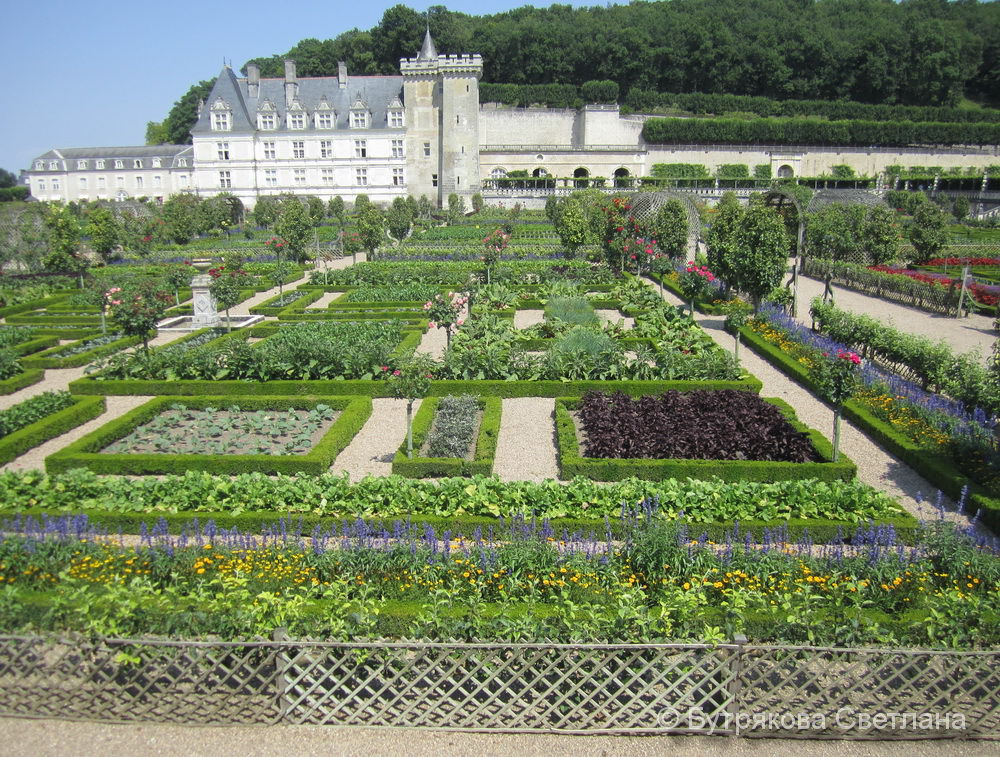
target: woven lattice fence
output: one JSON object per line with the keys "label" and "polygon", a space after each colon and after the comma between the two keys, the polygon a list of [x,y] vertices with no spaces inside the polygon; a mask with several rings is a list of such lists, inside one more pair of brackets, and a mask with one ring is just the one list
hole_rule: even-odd
{"label": "woven lattice fence", "polygon": [[995,737],[1000,721],[1000,652],[958,653],[893,650],[853,650],[735,644],[589,645],[549,644],[374,643],[361,644],[296,641],[208,642],[68,639],[0,636],[0,714],[26,717],[205,724],[309,724],[422,727],[492,731],[584,733],[723,733],[846,738]]}

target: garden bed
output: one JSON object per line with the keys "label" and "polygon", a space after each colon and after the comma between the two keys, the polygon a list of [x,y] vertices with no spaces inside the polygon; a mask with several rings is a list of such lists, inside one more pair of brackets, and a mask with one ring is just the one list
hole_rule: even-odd
{"label": "garden bed", "polygon": [[[848,400],[844,406],[844,417],[857,425],[860,429],[891,454],[895,455],[948,496],[957,499],[967,499],[972,508],[980,510],[980,520],[1000,535],[1000,498],[995,497],[983,487],[973,482],[945,455],[935,454],[917,445],[892,428],[890,424],[877,418],[854,400]],[[743,341],[759,355],[795,381],[811,391],[817,391],[806,368],[776,345],[770,343],[750,328],[745,326],[741,331]]]}
{"label": "garden bed", "polygon": [[44,395],[39,395],[0,412],[11,420],[7,423],[13,430],[0,437],[0,464],[7,463],[28,451],[102,414],[107,406],[103,396],[69,398],[70,404],[50,412],[44,406],[48,404],[55,408],[65,403],[51,401]]}
{"label": "garden bed", "polygon": [[427,453],[429,437],[437,428],[437,418],[441,397],[427,397],[422,400],[420,407],[413,420],[413,442],[415,453],[413,459],[407,456],[405,440],[396,453],[392,462],[392,473],[414,478],[423,478],[449,476],[489,475],[492,471],[500,425],[502,401],[499,397],[478,397],[479,416],[470,420],[474,423],[465,455],[452,457],[430,457]]}
{"label": "garden bed", "polygon": [[[565,478],[581,474],[600,481],[613,481],[633,476],[655,480],[685,477],[699,478],[716,477],[729,481],[745,480],[768,481],[813,478],[823,480],[852,479],[856,471],[854,463],[842,455],[837,463],[832,462],[832,447],[822,435],[798,422],[791,407],[777,398],[765,400],[776,409],[768,413],[761,407],[759,417],[726,401],[726,392],[690,392],[720,406],[719,413],[695,419],[689,416],[675,429],[670,428],[671,418],[649,410],[625,418],[624,404],[609,414],[593,420],[591,437],[601,434],[603,438],[587,438],[573,414],[592,398],[561,398],[555,403],[560,474]],[[754,452],[761,453],[760,435],[771,438],[770,460],[751,459]],[[690,458],[668,458],[648,456],[670,454],[686,448],[690,450]],[[602,457],[584,457],[586,444],[601,449]],[[627,457],[633,450],[642,451],[643,456]],[[795,452],[780,459],[790,447]],[[706,453],[716,455],[716,459],[706,459]],[[728,415],[733,423],[723,422]]]}
{"label": "garden bed", "polygon": [[[213,429],[198,429],[198,438],[206,452],[186,454],[166,451],[149,451],[158,448],[155,441],[125,441],[120,452],[115,445],[127,439],[138,429],[151,421],[163,428],[153,434],[167,434],[176,445],[183,434],[170,424],[176,419],[169,415],[177,398],[159,397],[114,420],[46,458],[46,470],[53,474],[79,466],[100,473],[136,475],[165,474],[196,470],[230,473],[254,471],[265,473],[325,472],[371,415],[371,403],[369,398],[328,396],[304,398],[270,397],[239,398],[239,407],[243,410],[265,410],[278,414],[292,410],[312,411],[322,404],[339,412],[339,416],[309,447],[305,453],[278,450],[276,442],[269,445],[269,451],[243,455],[230,445],[229,453],[217,451],[217,447],[233,437],[232,429],[217,437],[211,436]],[[218,396],[189,397],[184,403],[186,407],[203,410],[232,407],[232,399]],[[289,415],[279,425],[286,428],[293,419]],[[220,427],[222,418],[214,412],[215,425]],[[194,432],[194,425],[185,424]]]}

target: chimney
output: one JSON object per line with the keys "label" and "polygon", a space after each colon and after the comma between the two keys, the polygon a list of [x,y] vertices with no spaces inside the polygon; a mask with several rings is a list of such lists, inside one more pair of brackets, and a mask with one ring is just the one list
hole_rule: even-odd
{"label": "chimney", "polygon": [[347,86],[347,78],[348,80],[346,62],[340,61],[338,64],[338,72],[339,88],[344,90]]}
{"label": "chimney", "polygon": [[295,62],[292,60],[284,60],[285,74],[285,95],[286,107],[290,107],[297,96],[298,87],[296,79],[296,73]]}
{"label": "chimney", "polygon": [[247,82],[248,96],[254,98],[258,97],[259,93],[259,73],[260,73],[258,65],[253,63],[249,63],[246,65],[247,75]]}

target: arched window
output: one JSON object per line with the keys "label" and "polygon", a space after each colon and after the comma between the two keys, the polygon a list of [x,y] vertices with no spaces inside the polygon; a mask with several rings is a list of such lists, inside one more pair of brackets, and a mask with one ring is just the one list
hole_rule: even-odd
{"label": "arched window", "polygon": [[497,167],[492,170],[490,174],[491,178],[496,179],[501,179],[507,177],[507,170],[501,167]]}
{"label": "arched window", "polygon": [[545,178],[549,176],[548,171],[544,168],[540,167],[533,170],[532,176],[536,178]]}
{"label": "arched window", "polygon": [[794,172],[791,166],[784,164],[779,167],[777,171],[777,178],[791,178],[794,176]]}
{"label": "arched window", "polygon": [[617,188],[631,186],[630,173],[628,169],[623,167],[620,167],[613,172],[614,186]]}

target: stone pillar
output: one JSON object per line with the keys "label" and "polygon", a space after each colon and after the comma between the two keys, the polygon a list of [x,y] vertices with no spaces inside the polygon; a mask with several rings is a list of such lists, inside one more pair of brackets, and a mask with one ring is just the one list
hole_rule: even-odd
{"label": "stone pillar", "polygon": [[206,272],[213,266],[213,261],[209,259],[198,259],[192,261],[192,265],[198,272],[191,281],[193,309],[192,325],[196,328],[213,328],[219,326],[221,321],[217,311],[217,305],[209,289],[213,278]]}

